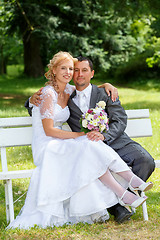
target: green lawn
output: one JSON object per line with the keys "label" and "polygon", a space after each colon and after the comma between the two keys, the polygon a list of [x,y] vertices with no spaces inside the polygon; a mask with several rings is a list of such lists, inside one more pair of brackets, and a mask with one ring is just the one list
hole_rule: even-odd
{"label": "green lawn", "polygon": [[[147,202],[149,217],[149,221],[143,221],[142,209],[140,206],[137,210],[136,213],[129,222],[119,225],[115,223],[112,217],[109,221],[104,224],[96,224],[90,225],[81,223],[73,226],[66,226],[59,228],[48,228],[44,230],[35,228],[29,231],[11,230],[6,233],[5,228],[7,226],[5,212],[5,196],[3,182],[0,180],[0,239],[77,239],[141,239],[160,239],[160,169],[156,169],[150,178],[154,183],[153,189],[146,194],[149,197]],[[159,85],[152,81],[143,81],[143,84],[136,83],[131,85],[122,86],[115,84],[118,88],[121,102],[125,109],[132,109],[149,108],[153,131],[153,137],[150,137],[136,140],[144,146],[151,154],[156,159],[160,159],[160,92]],[[33,78],[28,79],[21,75],[22,66],[11,66],[9,69],[9,75],[5,76],[0,76],[0,117],[23,116],[29,116],[24,106],[25,100],[34,92],[44,85],[44,78],[32,79]],[[18,169],[28,169],[34,167],[32,158],[31,147],[19,147],[17,148],[9,148],[7,151],[9,170]],[[29,180],[27,179],[23,179],[21,180],[13,180],[13,186],[14,200],[27,191]],[[25,195],[20,201],[16,202],[14,207],[15,211],[15,215],[17,215],[23,205],[25,197]],[[102,82],[100,79],[96,79],[92,82],[98,84]]]}

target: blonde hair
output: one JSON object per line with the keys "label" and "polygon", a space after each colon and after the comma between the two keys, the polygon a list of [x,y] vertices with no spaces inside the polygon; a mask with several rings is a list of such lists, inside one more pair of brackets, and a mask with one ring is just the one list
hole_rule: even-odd
{"label": "blonde hair", "polygon": [[49,69],[44,75],[49,81],[45,83],[47,84],[45,85],[52,85],[55,89],[57,92],[58,88],[58,87],[55,76],[53,72],[53,68],[55,68],[62,62],[60,61],[67,60],[72,60],[73,62],[74,63],[78,61],[78,59],[77,58],[73,58],[73,57],[70,53],[61,51],[57,53],[56,53],[50,61],[51,62],[47,65]]}

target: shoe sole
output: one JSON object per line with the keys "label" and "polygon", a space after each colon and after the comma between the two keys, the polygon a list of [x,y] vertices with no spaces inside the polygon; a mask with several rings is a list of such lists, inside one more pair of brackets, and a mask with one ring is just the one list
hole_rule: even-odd
{"label": "shoe sole", "polygon": [[137,206],[136,208],[137,208],[143,204],[147,199],[147,196],[144,200],[144,201],[141,202],[140,205]]}
{"label": "shoe sole", "polygon": [[143,191],[145,192],[149,190],[153,187],[153,183],[152,183],[146,187]]}
{"label": "shoe sole", "polygon": [[126,215],[121,219],[116,219],[116,222],[119,223],[124,223],[126,221],[130,220],[130,217],[135,213],[133,212],[129,212],[128,214],[124,214]]}

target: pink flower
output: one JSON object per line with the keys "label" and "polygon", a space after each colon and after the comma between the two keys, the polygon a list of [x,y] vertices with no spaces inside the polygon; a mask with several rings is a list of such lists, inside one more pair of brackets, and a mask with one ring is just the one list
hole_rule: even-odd
{"label": "pink flower", "polygon": [[91,130],[95,127],[94,126],[90,124],[88,124],[88,129]]}
{"label": "pink flower", "polygon": [[93,117],[95,119],[99,118],[97,117],[99,116],[95,114]]}
{"label": "pink flower", "polygon": [[92,113],[93,111],[94,110],[90,109],[89,108],[88,113]]}

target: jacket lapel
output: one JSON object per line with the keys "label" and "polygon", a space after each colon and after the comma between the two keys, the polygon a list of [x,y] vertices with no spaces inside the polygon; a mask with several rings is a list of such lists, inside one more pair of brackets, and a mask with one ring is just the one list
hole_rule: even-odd
{"label": "jacket lapel", "polygon": [[68,107],[69,105],[70,110],[75,112],[79,115],[81,116],[82,114],[82,112],[79,108],[74,102],[72,99],[76,94],[76,91],[74,91],[71,95],[68,102]]}
{"label": "jacket lapel", "polygon": [[[96,105],[98,98],[99,100],[99,95],[100,93],[98,87],[96,85],[92,85],[92,90],[90,100],[90,104],[89,108],[94,108]],[[76,91],[74,91],[71,95],[69,101],[68,100],[68,105],[72,112],[73,111],[77,113],[77,114],[82,115],[82,112],[77,105],[73,102],[72,98],[76,95]]]}
{"label": "jacket lapel", "polygon": [[96,105],[99,94],[99,91],[97,86],[96,85],[92,85],[92,90],[90,100],[90,106],[88,107],[93,108],[96,106]]}

